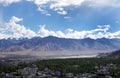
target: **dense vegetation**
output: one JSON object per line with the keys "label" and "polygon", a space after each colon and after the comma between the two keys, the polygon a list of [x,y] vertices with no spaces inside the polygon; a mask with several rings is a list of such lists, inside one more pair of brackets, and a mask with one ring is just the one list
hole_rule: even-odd
{"label": "dense vegetation", "polygon": [[12,72],[16,70],[16,68],[13,64],[6,62],[0,62],[0,73],[5,72]]}
{"label": "dense vegetation", "polygon": [[[120,77],[120,60],[119,58],[115,59],[111,58],[78,58],[74,59],[61,59],[47,60],[37,61],[36,64],[39,69],[40,70],[44,70],[46,67],[52,70],[56,71],[60,71],[65,73],[67,72],[71,72],[75,74],[82,73],[92,73],[94,74],[97,70],[96,71],[95,66],[106,66],[108,64],[112,64],[116,65],[117,69],[113,69],[111,68],[109,69],[110,73],[112,76],[117,78]],[[119,76],[118,74],[119,72]]]}
{"label": "dense vegetation", "polygon": [[[45,69],[46,68],[48,68],[52,70],[53,71],[59,71],[65,73],[70,72],[75,74],[82,73],[93,73],[93,74],[97,71],[95,67],[96,66],[106,66],[108,64],[112,64],[116,65],[117,69],[110,68],[109,71],[112,77],[119,78],[120,76],[120,58],[77,58],[73,59],[58,59],[46,60],[42,60],[34,62],[32,62],[32,64],[21,63],[16,66],[12,66],[8,67],[6,67],[10,65],[6,65],[6,66],[1,64],[0,68],[0,72],[8,72],[12,71],[26,67],[31,67],[33,64],[37,66],[41,71]],[[101,75],[100,73],[99,75]]]}

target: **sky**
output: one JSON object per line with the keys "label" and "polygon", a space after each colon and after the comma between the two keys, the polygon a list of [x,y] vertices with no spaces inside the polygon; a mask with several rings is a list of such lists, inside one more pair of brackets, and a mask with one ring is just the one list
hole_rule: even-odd
{"label": "sky", "polygon": [[41,37],[54,36],[62,38],[82,39],[87,38],[97,39],[100,38],[110,38],[108,39],[116,38],[120,38],[120,0],[0,0],[0,39],[7,38],[21,38],[25,37],[30,38],[38,36]]}

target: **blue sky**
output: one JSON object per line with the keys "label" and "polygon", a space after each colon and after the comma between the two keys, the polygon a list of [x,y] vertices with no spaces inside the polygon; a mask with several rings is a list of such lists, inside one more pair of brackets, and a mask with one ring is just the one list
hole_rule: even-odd
{"label": "blue sky", "polygon": [[[84,38],[88,37],[93,38],[99,38],[103,37],[110,38],[116,38],[114,37],[120,38],[120,1],[118,0],[99,0],[101,1],[93,0],[48,0],[1,0],[0,3],[0,25],[1,29],[0,36],[2,38],[6,38],[11,37],[11,34],[15,36],[12,37],[18,37],[16,38],[23,37],[28,37],[39,36],[43,37],[51,35],[59,37],[72,38]],[[16,28],[18,31],[19,29],[17,28],[24,29],[26,30],[21,33],[17,31],[12,31],[12,30]],[[33,35],[26,35],[25,31],[31,33],[31,32],[28,31],[32,31],[32,34]],[[98,29],[99,30],[91,33],[91,31],[96,30]],[[6,28],[6,22],[7,24],[8,29],[4,29]],[[16,19],[23,19],[21,20],[15,21]],[[10,20],[15,20],[11,24],[11,21]],[[82,34],[85,37],[81,37]],[[10,29],[11,31],[7,31]],[[106,30],[106,31],[103,30],[107,29]],[[79,36],[81,36],[80,37],[76,37]]]}

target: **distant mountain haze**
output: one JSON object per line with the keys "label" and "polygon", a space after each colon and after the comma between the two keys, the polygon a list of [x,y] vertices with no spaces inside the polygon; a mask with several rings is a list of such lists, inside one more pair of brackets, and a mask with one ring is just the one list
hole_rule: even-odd
{"label": "distant mountain haze", "polygon": [[89,50],[94,51],[98,50],[96,51],[111,51],[120,49],[120,40],[118,39],[108,39],[104,38],[96,39],[96,40],[88,38],[82,39],[72,39],[60,38],[52,36],[47,36],[49,37],[40,38],[42,37],[34,37],[30,39],[26,38],[18,39],[1,39],[0,42],[0,52],[11,52],[24,51],[28,50],[36,52],[41,51],[47,51],[45,52],[50,51],[87,51]]}

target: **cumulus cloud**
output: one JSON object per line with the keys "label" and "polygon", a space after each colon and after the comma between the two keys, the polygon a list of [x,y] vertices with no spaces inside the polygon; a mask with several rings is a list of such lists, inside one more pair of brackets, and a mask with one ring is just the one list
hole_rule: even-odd
{"label": "cumulus cloud", "polygon": [[55,31],[49,30],[45,28],[45,25],[41,25],[40,28],[40,29],[37,33],[27,28],[23,25],[21,25],[18,23],[24,20],[21,18],[20,18],[13,16],[10,20],[10,21],[4,24],[5,25],[1,27],[0,25],[0,39],[7,38],[21,38],[25,37],[26,38],[30,38],[38,36],[40,37],[55,36],[60,38],[64,38],[79,39],[90,38],[94,39],[103,38],[110,38],[108,39],[116,38],[120,38],[120,31],[115,32],[111,33],[110,34],[109,30],[111,26],[109,25],[103,25],[105,26],[97,25],[99,26],[95,29],[91,30],[87,30],[79,31],[69,28],[64,31],[59,31],[61,30]]}
{"label": "cumulus cloud", "polygon": [[60,37],[65,38],[65,34],[61,31],[51,31],[47,29],[45,29],[45,25],[41,25],[40,28],[39,33],[38,31],[37,36],[43,37],[52,36]]}
{"label": "cumulus cloud", "polygon": [[20,38],[25,37],[30,38],[35,36],[36,34],[36,33],[29,29],[25,28],[25,26],[18,24],[17,23],[23,20],[23,19],[13,16],[8,23],[5,23],[5,26],[1,28],[0,35],[1,37],[0,38],[5,38],[3,37],[8,38],[10,37],[11,38]]}
{"label": "cumulus cloud", "polygon": [[0,4],[4,4],[2,5],[7,6],[13,3],[16,3],[21,1],[23,0],[0,0]]}
{"label": "cumulus cloud", "polygon": [[77,31],[70,28],[66,29],[65,32],[59,31],[51,31],[46,29],[45,26],[46,25],[44,25],[40,27],[40,32],[39,30],[38,36],[45,37],[50,36],[54,36],[62,38],[66,38],[77,39],[92,38],[92,39],[105,38],[110,38],[108,39],[116,38],[120,38],[120,31],[113,33],[108,32],[109,28],[110,30],[110,25],[108,25],[100,26],[99,24],[97,29],[95,29],[87,31]]}
{"label": "cumulus cloud", "polygon": [[38,8],[38,9],[41,13],[46,15],[50,13],[46,10],[49,9],[56,11],[58,14],[64,15],[68,14],[67,10],[65,9],[69,7],[71,8],[71,6],[74,7],[84,5],[84,6],[95,7],[120,7],[120,1],[118,0],[27,0],[27,1],[31,2],[35,2],[33,3],[36,4]]}

